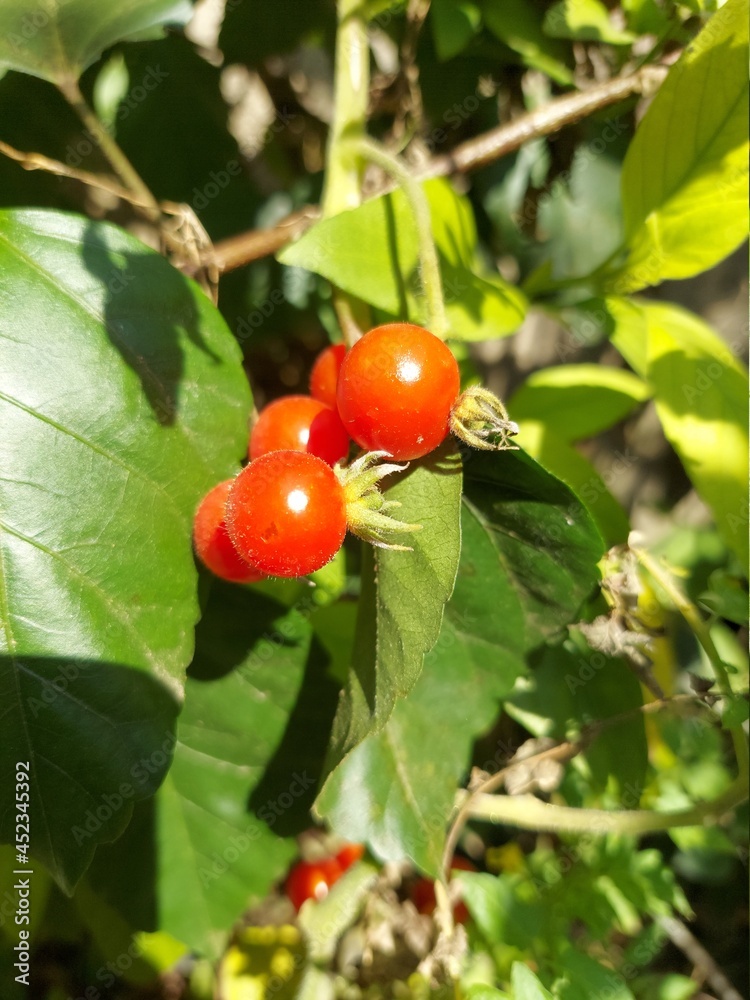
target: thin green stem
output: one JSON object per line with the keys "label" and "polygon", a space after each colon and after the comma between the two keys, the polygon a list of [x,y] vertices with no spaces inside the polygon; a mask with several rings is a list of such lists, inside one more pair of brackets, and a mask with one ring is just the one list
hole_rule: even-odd
{"label": "thin green stem", "polygon": [[447,334],[447,328],[442,283],[437,253],[432,234],[429,204],[421,186],[400,159],[369,138],[361,138],[347,143],[352,152],[384,169],[402,189],[412,209],[417,235],[421,268],[421,278],[427,306],[428,322],[431,332],[442,338]]}
{"label": "thin green stem", "polygon": [[[705,652],[714,672],[721,695],[732,699],[733,694],[728,674],[720,655],[715,645],[708,626],[695,605],[677,585],[669,571],[647,552],[638,548],[633,548],[634,553],[643,567],[667,595],[692,631]],[[738,778],[744,782],[746,787],[750,778],[750,758],[747,741],[741,725],[728,727],[733,742],[738,768]]]}
{"label": "thin green stem", "polygon": [[328,145],[325,181],[322,200],[322,213],[325,217],[359,206],[361,199],[362,168],[360,161],[345,146],[345,140],[364,136],[369,94],[370,70],[366,23],[359,0],[339,0],[338,7],[339,21],[336,39],[333,116]]}
{"label": "thin green stem", "polygon": [[86,101],[76,81],[71,79],[58,84],[60,91],[81,120],[91,137],[95,141],[123,184],[133,195],[146,215],[153,221],[159,220],[161,214],[158,203],[152,193],[109,132]]}
{"label": "thin green stem", "polygon": [[472,818],[525,829],[554,832],[588,833],[596,835],[617,834],[639,836],[676,827],[702,825],[708,818],[717,820],[748,799],[748,787],[746,779],[738,778],[723,794],[712,800],[678,812],[663,813],[647,810],[632,810],[612,811],[571,807],[545,803],[532,795],[503,796],[484,794],[474,796],[468,810]]}

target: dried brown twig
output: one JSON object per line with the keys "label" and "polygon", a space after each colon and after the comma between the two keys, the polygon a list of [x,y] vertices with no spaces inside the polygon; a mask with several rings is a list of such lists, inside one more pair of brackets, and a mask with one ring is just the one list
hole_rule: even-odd
{"label": "dried brown twig", "polygon": [[[668,71],[665,66],[648,66],[630,75],[613,79],[581,91],[554,99],[545,106],[460,144],[449,153],[432,158],[416,171],[415,177],[420,180],[476,170],[514,151],[531,139],[553,133],[594,113],[634,95],[651,93],[662,83]],[[282,219],[274,228],[248,231],[215,244],[215,263],[221,272],[226,272],[273,254],[306,230],[320,216],[313,205]],[[382,191],[391,189],[388,183]]]}

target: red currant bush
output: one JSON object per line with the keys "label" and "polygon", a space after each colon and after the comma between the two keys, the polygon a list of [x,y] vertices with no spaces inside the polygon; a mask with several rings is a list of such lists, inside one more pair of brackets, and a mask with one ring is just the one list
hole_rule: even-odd
{"label": "red currant bush", "polygon": [[227,497],[234,481],[230,479],[215,486],[202,500],[195,515],[193,531],[194,546],[198,556],[205,566],[220,578],[233,582],[248,583],[263,579],[264,575],[240,556],[234,546],[228,533],[225,517]]}
{"label": "red currant bush", "polygon": [[331,466],[348,455],[350,442],[349,437],[336,411],[318,400],[308,396],[293,395],[278,399],[268,405],[261,413],[251,432],[249,448],[249,456],[252,461],[272,451],[289,450],[306,452],[322,459]]}
{"label": "red currant bush", "polygon": [[313,366],[310,377],[310,393],[314,398],[335,409],[337,405],[337,387],[340,370],[347,348],[342,344],[328,346],[319,354]]}
{"label": "red currant bush", "polygon": [[344,489],[331,468],[320,458],[303,452],[286,450],[270,452],[251,462],[234,480],[227,503],[227,525],[231,539],[240,555],[267,575],[286,577],[304,576],[319,569],[331,560],[343,543],[347,525]]}

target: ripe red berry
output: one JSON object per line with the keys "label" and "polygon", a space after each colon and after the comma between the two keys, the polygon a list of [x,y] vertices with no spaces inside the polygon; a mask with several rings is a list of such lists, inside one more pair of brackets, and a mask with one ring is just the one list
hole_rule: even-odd
{"label": "ripe red berry", "polygon": [[331,872],[327,872],[324,866],[320,864],[301,861],[292,868],[286,880],[285,892],[297,911],[307,899],[321,900],[328,894],[329,888],[335,878],[331,880]]}
{"label": "ripe red berry", "polygon": [[251,433],[249,452],[252,461],[272,451],[289,450],[304,452],[314,455],[333,465],[348,454],[350,442],[349,437],[336,411],[318,400],[308,396],[292,395],[275,400],[263,409]]}
{"label": "ripe red berry", "polygon": [[345,871],[363,857],[365,849],[364,844],[345,844],[337,853],[335,857],[342,870]]}
{"label": "ripe red berry", "polygon": [[344,491],[332,469],[318,457],[297,451],[275,451],[262,456],[245,467],[233,482],[227,503],[227,525],[231,539],[240,555],[269,576],[298,577],[314,572],[330,561],[342,545],[346,531],[346,505]]}
{"label": "ripe red berry", "polygon": [[[434,886],[434,882],[425,878],[421,877],[415,881],[411,887],[409,895],[417,911],[422,914],[432,914],[436,905],[436,898]],[[459,870],[472,871],[477,871],[476,866],[469,860],[459,855],[454,855],[451,864],[451,871]],[[465,923],[469,917],[468,910],[463,902],[459,901],[454,906],[453,913],[454,921],[458,923]]]}
{"label": "ripe red berry", "polygon": [[215,486],[202,500],[195,515],[193,531],[194,546],[197,554],[206,567],[219,577],[228,581],[245,583],[254,582],[264,578],[264,574],[257,570],[242,558],[236,550],[228,534],[225,518],[227,497],[234,480],[230,479]]}
{"label": "ripe red berry", "polygon": [[451,409],[459,394],[460,380],[458,365],[449,348],[435,336],[423,328],[408,323],[394,323],[378,327],[365,334],[346,354],[340,371],[337,393],[338,410],[347,432],[366,451],[384,451],[398,460],[409,460],[423,456],[438,446],[448,434]]}
{"label": "ripe red berry", "polygon": [[328,346],[319,354],[313,366],[310,377],[310,392],[313,397],[336,410],[336,393],[339,373],[346,351],[344,344]]}

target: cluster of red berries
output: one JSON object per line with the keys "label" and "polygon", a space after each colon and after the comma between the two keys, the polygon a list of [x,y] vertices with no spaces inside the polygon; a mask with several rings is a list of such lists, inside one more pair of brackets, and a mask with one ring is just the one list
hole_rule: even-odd
{"label": "cluster of red berries", "polygon": [[[460,395],[459,367],[448,346],[428,331],[412,324],[392,323],[370,330],[348,351],[341,345],[326,348],[318,357],[311,373],[310,396],[295,395],[278,399],[263,410],[251,432],[248,463],[235,479],[219,484],[203,500],[196,515],[193,540],[200,559],[218,576],[238,582],[253,582],[266,576],[295,577],[310,574],[330,561],[342,545],[347,529],[376,545],[389,545],[394,532],[416,530],[417,526],[395,521],[385,512],[396,505],[381,498],[376,482],[402,466],[376,463],[384,457],[400,462],[423,457],[441,444],[451,430],[476,447],[497,447],[487,442],[491,434],[504,440],[516,430],[499,402],[485,390],[473,388]],[[347,469],[339,465],[349,454],[351,439],[366,452]]]}
{"label": "cluster of red berries", "polygon": [[364,855],[364,844],[345,844],[334,856],[311,862],[301,861],[294,865],[286,879],[285,892],[297,911],[309,899],[319,901],[326,897],[330,888],[344,873],[350,867]]}
{"label": "cluster of red berries", "polygon": [[[297,911],[309,899],[320,901],[326,897],[330,888],[348,868],[364,855],[364,844],[346,844],[336,855],[317,861],[299,861],[290,870],[285,883],[285,892]],[[408,886],[408,896],[418,913],[429,915],[434,912],[436,905],[436,895],[433,881],[419,876]],[[476,865],[460,855],[454,855],[451,865],[451,870],[477,871]],[[469,919],[469,914],[465,904],[460,900],[454,904],[453,913],[455,922],[464,923]]]}

